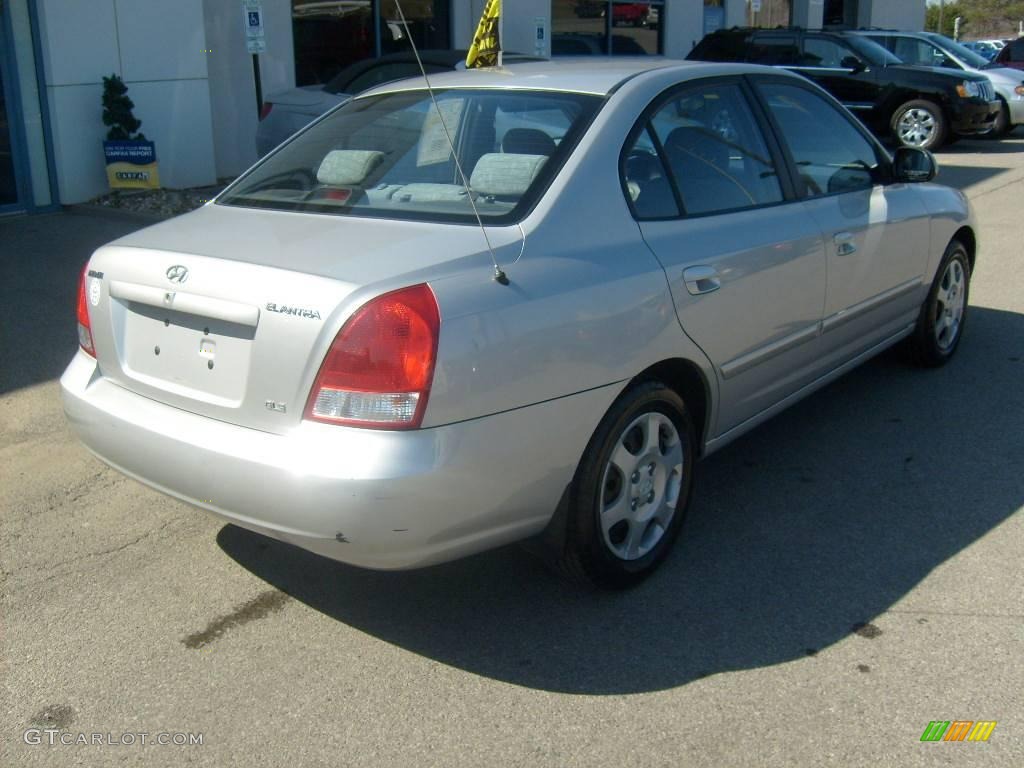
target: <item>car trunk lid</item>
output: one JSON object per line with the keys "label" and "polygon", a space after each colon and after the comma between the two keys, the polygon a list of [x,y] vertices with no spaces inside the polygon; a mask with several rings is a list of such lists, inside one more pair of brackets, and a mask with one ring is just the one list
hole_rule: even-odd
{"label": "car trunk lid", "polygon": [[[90,319],[101,375],[140,395],[216,419],[280,434],[297,424],[324,354],[344,320],[376,290],[360,290],[381,283],[381,291],[425,281],[441,262],[480,257],[481,231],[472,227],[364,219],[211,206],[139,232],[97,250],[89,264]],[[510,242],[511,233],[495,231],[497,242]]]}

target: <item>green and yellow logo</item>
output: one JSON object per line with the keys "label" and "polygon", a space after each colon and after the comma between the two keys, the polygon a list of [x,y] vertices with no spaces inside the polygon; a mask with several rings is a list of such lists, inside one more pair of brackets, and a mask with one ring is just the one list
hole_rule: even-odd
{"label": "green and yellow logo", "polygon": [[944,741],[948,742],[973,741],[988,741],[997,723],[996,721],[930,721],[920,738],[921,742],[931,742]]}

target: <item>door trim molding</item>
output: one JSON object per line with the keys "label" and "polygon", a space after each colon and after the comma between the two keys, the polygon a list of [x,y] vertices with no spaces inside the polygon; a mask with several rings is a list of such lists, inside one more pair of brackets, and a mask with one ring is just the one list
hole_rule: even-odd
{"label": "door trim molding", "polygon": [[767,360],[815,338],[820,334],[821,326],[820,321],[765,345],[725,363],[720,368],[723,378],[729,379],[754,367]]}
{"label": "door trim molding", "polygon": [[920,275],[861,302],[839,311],[825,318],[822,323],[823,333],[827,333],[863,316],[885,304],[895,300],[918,289],[923,285]]}

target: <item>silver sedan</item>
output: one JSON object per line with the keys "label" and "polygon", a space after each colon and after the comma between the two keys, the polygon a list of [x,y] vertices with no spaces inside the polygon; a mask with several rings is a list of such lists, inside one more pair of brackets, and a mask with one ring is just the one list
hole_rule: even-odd
{"label": "silver sedan", "polygon": [[626,587],[649,575],[668,554],[690,506],[697,460],[898,341],[923,366],[940,366],[953,356],[963,332],[978,235],[963,195],[934,183],[935,162],[926,151],[900,148],[893,157],[831,97],[801,77],[755,66],[608,59],[434,75],[432,94],[411,80],[378,88],[335,109],[268,156],[202,209],[120,239],[97,250],[83,270],[78,305],[79,350],[61,379],[65,413],[86,446],[105,462],[148,485],[246,528],[348,563],[380,569],[423,567],[533,536],[566,573],[603,586]]}

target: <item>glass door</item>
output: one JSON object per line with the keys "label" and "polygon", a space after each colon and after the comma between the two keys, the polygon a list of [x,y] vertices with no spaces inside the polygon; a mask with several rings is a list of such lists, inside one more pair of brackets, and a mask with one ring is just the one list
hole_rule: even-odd
{"label": "glass door", "polygon": [[0,63],[0,210],[18,204],[18,188],[15,174],[14,145],[12,138],[13,109],[10,100],[11,89],[9,84],[11,69],[8,53],[4,0],[0,0]]}

